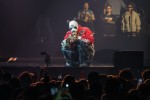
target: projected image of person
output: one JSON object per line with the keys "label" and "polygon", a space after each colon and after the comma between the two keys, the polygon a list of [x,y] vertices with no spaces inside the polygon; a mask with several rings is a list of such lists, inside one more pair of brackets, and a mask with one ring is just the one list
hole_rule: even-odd
{"label": "projected image of person", "polygon": [[102,18],[103,26],[103,32],[104,34],[102,35],[107,36],[115,36],[116,32],[115,28],[116,30],[115,23],[115,18],[113,14],[112,13],[112,6],[111,5],[107,5],[105,9],[106,9],[106,13],[100,18]]}
{"label": "projected image of person", "polygon": [[[116,33],[120,35],[121,29],[121,22],[120,24],[121,20],[121,16],[126,10],[126,5],[124,1],[125,0],[106,0],[105,5],[104,7],[108,6],[106,5],[111,5],[112,7],[112,13],[115,17],[116,25]],[[104,14],[106,13],[106,8],[104,8]]]}
{"label": "projected image of person", "polygon": [[133,36],[134,37],[138,35],[139,32],[140,34],[141,27],[141,23],[139,14],[136,12],[135,8],[135,4],[131,2],[131,3],[128,4],[128,8],[126,12],[124,13],[122,17],[122,22],[121,20],[122,24],[122,27],[121,28],[123,33],[124,33],[128,36]]}
{"label": "projected image of person", "polygon": [[66,61],[66,65],[67,67],[76,66],[85,67],[90,66],[91,62],[95,52],[94,47],[94,39],[93,32],[87,27],[83,27],[79,25],[77,21],[73,20],[71,21],[69,21],[69,30],[64,37],[64,39],[61,43],[62,47],[61,49],[63,54]]}
{"label": "projected image of person", "polygon": [[79,24],[83,26],[85,26],[89,28],[94,32],[93,21],[94,23],[95,17],[95,16],[92,10],[89,9],[89,5],[86,1],[83,5],[83,10],[79,11],[78,14],[77,19]]}
{"label": "projected image of person", "polygon": [[[126,5],[123,0],[106,0],[105,7],[108,5],[111,5],[113,10],[112,13],[116,18],[119,18],[122,12],[122,10],[125,10],[126,9]],[[104,15],[106,11],[106,10],[105,8],[104,11]]]}

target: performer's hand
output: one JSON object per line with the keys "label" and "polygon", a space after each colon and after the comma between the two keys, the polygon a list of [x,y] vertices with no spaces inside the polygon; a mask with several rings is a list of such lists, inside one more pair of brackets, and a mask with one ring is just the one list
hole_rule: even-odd
{"label": "performer's hand", "polygon": [[74,42],[78,39],[77,38],[71,35],[71,36],[68,37],[66,41],[69,42]]}
{"label": "performer's hand", "polygon": [[87,39],[82,38],[81,40],[86,43],[90,43],[91,42]]}
{"label": "performer's hand", "polygon": [[70,38],[70,42],[75,42],[76,40],[77,39],[73,36],[68,37]]}

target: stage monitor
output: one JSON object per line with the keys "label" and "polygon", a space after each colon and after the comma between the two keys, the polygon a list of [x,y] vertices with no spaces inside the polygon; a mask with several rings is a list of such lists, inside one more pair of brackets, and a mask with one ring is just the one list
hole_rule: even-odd
{"label": "stage monitor", "polygon": [[137,68],[143,67],[143,61],[144,55],[143,51],[115,51],[113,57],[113,63],[115,67],[126,68],[134,68],[132,67]]}

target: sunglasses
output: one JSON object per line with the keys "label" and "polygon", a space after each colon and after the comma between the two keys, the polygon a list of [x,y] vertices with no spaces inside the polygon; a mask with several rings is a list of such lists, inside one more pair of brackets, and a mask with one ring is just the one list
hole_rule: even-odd
{"label": "sunglasses", "polygon": [[68,28],[71,30],[73,29],[77,29],[77,27],[75,26],[73,27]]}

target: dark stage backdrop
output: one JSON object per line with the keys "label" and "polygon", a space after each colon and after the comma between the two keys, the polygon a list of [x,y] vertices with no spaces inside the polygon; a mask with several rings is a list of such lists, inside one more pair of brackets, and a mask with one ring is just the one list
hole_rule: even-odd
{"label": "dark stage backdrop", "polygon": [[5,57],[15,56],[16,57],[37,57],[41,56],[40,52],[47,51],[51,56],[56,57],[62,57],[60,49],[60,44],[67,30],[68,30],[67,19],[71,20],[77,16],[78,11],[82,9],[82,6],[85,1],[89,2],[90,8],[95,14],[96,20],[94,24],[95,34],[95,44],[96,54],[95,58],[103,61],[104,62],[108,62],[112,60],[112,56],[114,51],[144,51],[144,58],[147,63],[150,57],[150,33],[148,25],[150,24],[149,12],[149,0],[133,0],[142,11],[142,17],[146,23],[144,23],[145,27],[143,28],[140,36],[135,38],[129,37],[120,36],[112,37],[104,37],[103,34],[102,23],[101,25],[100,17],[103,11],[105,0],[1,0],[0,3],[0,56]]}

